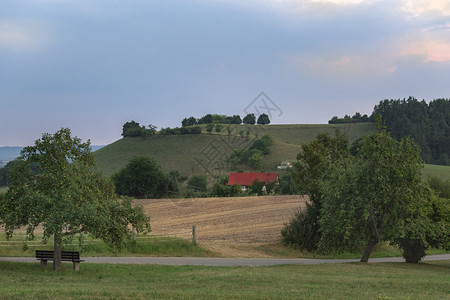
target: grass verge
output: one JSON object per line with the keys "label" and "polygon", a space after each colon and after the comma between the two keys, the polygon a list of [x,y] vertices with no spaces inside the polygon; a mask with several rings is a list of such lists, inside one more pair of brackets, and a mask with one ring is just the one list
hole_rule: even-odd
{"label": "grass verge", "polygon": [[[163,237],[151,235],[138,235],[135,242],[132,241],[126,244],[125,248],[119,253],[105,244],[100,240],[89,238],[87,237],[85,242],[81,247],[77,244],[77,240],[74,240],[74,243],[63,247],[63,250],[72,251],[80,251],[82,256],[150,256],[192,256],[196,257],[211,256],[211,252],[181,238],[167,237]],[[37,235],[35,240],[31,241],[25,241],[25,234],[15,234],[11,240],[7,241],[4,234],[0,236],[0,256],[18,257],[35,256],[35,249],[49,250],[53,250],[53,245],[50,241],[46,244],[41,244],[42,236]]]}
{"label": "grass verge", "polygon": [[70,264],[63,264],[63,271],[58,273],[41,270],[39,264],[0,262],[0,284],[1,298],[53,299],[96,298],[122,299],[126,298],[139,299],[149,298],[172,299],[223,299],[227,298],[248,299],[367,299],[448,299],[450,276],[450,261],[415,264],[395,263],[363,264],[359,263],[332,265],[291,265],[264,267],[210,267],[139,265],[83,264],[80,272],[75,273],[71,271]]}

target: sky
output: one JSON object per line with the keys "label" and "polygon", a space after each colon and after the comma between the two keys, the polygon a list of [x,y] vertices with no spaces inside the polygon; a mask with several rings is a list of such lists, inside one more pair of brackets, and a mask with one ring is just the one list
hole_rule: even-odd
{"label": "sky", "polygon": [[44,133],[54,133],[62,127],[71,128],[72,134],[98,145],[105,145],[119,139],[124,122],[134,120],[143,125],[153,124],[159,128],[180,126],[184,117],[200,117],[208,113],[245,115],[250,112],[268,112],[273,124],[326,124],[330,117],[356,113],[369,114],[382,99],[397,99],[411,96],[428,101],[438,98],[450,98],[450,0],[247,0],[154,0],[2,0],[0,7],[0,146],[29,146]]}

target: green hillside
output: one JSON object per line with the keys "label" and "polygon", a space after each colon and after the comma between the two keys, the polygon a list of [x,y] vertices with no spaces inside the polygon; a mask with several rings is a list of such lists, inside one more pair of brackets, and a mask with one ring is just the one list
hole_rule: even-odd
{"label": "green hillside", "polygon": [[[353,140],[372,131],[376,126],[372,123],[360,123],[362,124],[310,125],[267,125],[263,126],[257,125],[250,126],[244,125],[230,125],[233,134],[227,135],[226,124],[220,134],[215,133],[211,134],[207,133],[205,127],[202,134],[184,135],[170,135],[166,136],[156,135],[145,138],[138,137],[134,138],[123,138],[99,150],[94,153],[99,167],[108,176],[124,167],[131,158],[138,156],[150,156],[157,160],[165,172],[176,170],[186,175],[205,173],[215,174],[226,173],[230,170],[227,165],[227,160],[233,149],[248,147],[256,137],[260,137],[265,134],[271,135],[274,139],[274,143],[271,147],[271,153],[265,157],[264,167],[265,171],[274,171],[281,161],[287,160],[294,161],[300,149],[300,143],[312,140],[318,133],[327,132],[333,135],[337,128],[346,133]],[[249,136],[245,138],[240,137],[239,131],[245,132],[244,137],[249,130]],[[252,170],[247,166],[239,166],[239,170]]]}

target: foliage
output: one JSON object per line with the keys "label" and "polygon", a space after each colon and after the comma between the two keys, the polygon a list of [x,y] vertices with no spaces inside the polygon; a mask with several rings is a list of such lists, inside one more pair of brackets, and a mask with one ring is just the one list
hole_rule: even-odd
{"label": "foliage", "polygon": [[297,156],[297,162],[294,164],[295,170],[291,173],[298,188],[299,193],[309,196],[310,202],[306,204],[305,210],[298,212],[291,221],[284,228],[282,232],[284,243],[288,244],[293,243],[304,249],[311,251],[316,250],[321,236],[319,229],[319,224],[320,210],[322,206],[323,196],[323,184],[328,180],[331,166],[343,157],[348,156],[349,142],[347,137],[337,130],[334,138],[327,134],[319,134],[311,143],[302,143],[302,150]]}
{"label": "foliage", "polygon": [[270,152],[269,146],[273,143],[273,138],[269,135],[263,135],[260,139],[256,139],[248,149],[235,149],[230,157],[230,161],[235,164],[243,164],[248,163],[252,168],[256,169],[260,169],[263,165],[264,155]]}
{"label": "foliage", "polygon": [[260,115],[257,120],[257,124],[262,125],[266,125],[270,124],[270,120],[268,115],[264,113]]}
{"label": "foliage", "polygon": [[117,193],[121,195],[126,195],[136,197],[155,198],[163,194],[164,188],[164,174],[155,160],[149,157],[136,157],[131,159],[125,167],[117,173],[112,176],[112,178],[115,184]]}
{"label": "foliage", "polygon": [[[0,186],[6,186],[10,184],[11,182],[10,171],[13,167],[19,163],[17,160],[14,160],[9,162],[2,168],[0,168]],[[30,164],[30,171],[34,174],[38,174],[39,170],[39,167],[37,163],[34,163]]]}
{"label": "foliage", "polygon": [[286,195],[293,195],[298,194],[298,189],[296,185],[295,181],[292,175],[292,172],[289,172],[280,177],[279,184],[276,188],[276,192],[279,194]]}
{"label": "foliage", "polygon": [[264,158],[264,154],[261,150],[255,149],[253,149],[249,151],[250,157],[249,155],[248,161],[249,165],[255,169],[259,169],[262,167]]}
{"label": "foliage", "polygon": [[[4,225],[7,237],[11,237],[15,228],[22,226],[27,226],[27,235],[29,239],[34,239],[34,231],[37,226],[43,225],[43,242],[54,235],[55,258],[54,269],[59,270],[61,266],[60,253],[62,245],[71,241],[76,234],[89,233],[96,238],[100,238],[109,245],[117,249],[121,249],[125,240],[131,236],[128,226],[130,222],[138,232],[150,231],[149,219],[144,213],[141,207],[132,207],[129,199],[120,200],[116,197],[113,186],[109,180],[96,170],[93,156],[90,151],[90,142],[82,143],[80,139],[71,136],[70,130],[63,128],[54,134],[43,134],[42,138],[36,141],[34,146],[25,147],[22,151],[17,164],[11,170],[11,176],[12,180],[7,193],[0,203],[0,225]],[[33,174],[30,170],[31,163],[37,163],[39,167],[39,174]]]}
{"label": "foliage", "polygon": [[432,223],[428,222],[426,204],[429,200],[430,196],[422,184],[420,176],[420,170],[422,166],[419,147],[409,139],[403,139],[399,142],[390,137],[384,130],[356,141],[351,152],[355,153],[354,156],[342,159],[332,166],[330,178],[324,184],[324,194],[319,222],[321,234],[319,245],[319,250],[326,252],[338,252],[358,249],[366,245],[361,261],[367,262],[371,253],[376,245],[381,241],[390,241],[394,243],[406,235],[409,239],[422,241],[427,246],[426,237],[428,229],[432,233]]}
{"label": "foliage", "polygon": [[190,126],[195,125],[199,124],[198,123],[197,119],[194,117],[192,116],[188,118],[184,118],[182,121],[182,127]]}
{"label": "foliage", "polygon": [[419,145],[422,151],[421,155],[425,162],[429,163],[445,165],[450,165],[450,103],[450,99],[437,99],[429,102],[428,104],[424,101],[420,101],[410,96],[408,99],[398,100],[384,100],[374,107],[374,114],[381,115],[388,130],[395,139],[399,140],[403,137],[409,136]]}
{"label": "foliage", "polygon": [[317,207],[309,205],[303,209],[299,209],[291,220],[287,223],[285,225],[281,231],[282,238],[282,242],[286,245],[295,245],[302,249],[304,249],[311,252],[316,250],[320,239],[320,237],[317,226],[317,221],[318,216]]}
{"label": "foliage", "polygon": [[211,134],[214,128],[214,124],[210,123],[208,123],[206,127],[207,132],[210,134]]}
{"label": "foliage", "polygon": [[248,114],[243,118],[243,123],[247,125],[252,125],[256,124],[256,116],[252,113]]}
{"label": "foliage", "polygon": [[303,144],[293,174],[301,193],[308,195],[311,201],[305,211],[299,212],[283,230],[284,241],[288,243],[295,242],[301,247],[310,250],[318,249],[323,252],[357,251],[365,248],[361,261],[367,261],[375,246],[381,241],[388,241],[398,245],[403,238],[421,242],[426,249],[431,243],[445,244],[447,240],[448,224],[441,215],[433,220],[433,195],[422,183],[420,173],[422,166],[419,147],[410,139],[402,139],[399,143],[383,130],[355,141],[350,148],[346,137],[338,132],[334,139],[323,133],[309,144]]}
{"label": "foliage", "polygon": [[138,122],[135,122],[134,120],[130,122],[126,122],[123,126],[122,135],[124,137],[139,137],[137,136],[143,137],[155,134],[156,132],[156,126],[155,126],[151,124],[149,125],[149,129],[146,129],[145,126],[141,126]]}
{"label": "foliage", "polygon": [[432,176],[427,177],[427,182],[430,187],[431,188],[441,197],[445,198],[450,199],[450,181],[449,179],[445,180],[437,176]]}
{"label": "foliage", "polygon": [[183,127],[179,128],[178,127],[174,128],[162,128],[159,132],[160,135],[176,135],[195,134],[201,134],[202,131],[201,127],[197,126],[193,126],[188,128],[187,127]]}
{"label": "foliage", "polygon": [[223,127],[224,126],[220,124],[216,124],[215,127],[215,129],[216,133],[220,133],[222,131]]}
{"label": "foliage", "polygon": [[366,114],[362,115],[358,112],[357,112],[351,117],[348,115],[346,115],[342,118],[338,118],[337,116],[333,116],[331,120],[328,121],[328,124],[333,124],[352,123],[373,122],[376,120],[372,114],[370,117]]}
{"label": "foliage", "polygon": [[196,175],[189,178],[188,183],[188,188],[195,191],[206,191],[207,183],[207,177],[204,175]]}
{"label": "foliage", "polygon": [[264,195],[266,192],[264,188],[265,184],[263,181],[255,180],[248,188],[248,193],[251,194],[255,194],[259,196]]}

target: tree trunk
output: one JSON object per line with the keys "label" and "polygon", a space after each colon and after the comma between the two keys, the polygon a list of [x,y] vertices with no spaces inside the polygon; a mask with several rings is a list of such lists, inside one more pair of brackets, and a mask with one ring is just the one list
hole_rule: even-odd
{"label": "tree trunk", "polygon": [[379,241],[379,238],[375,237],[371,239],[370,239],[365,249],[362,257],[360,261],[361,262],[367,263],[370,255]]}
{"label": "tree trunk", "polygon": [[60,231],[54,234],[54,253],[53,270],[56,271],[60,271],[61,269],[61,246],[62,244],[61,233]]}

